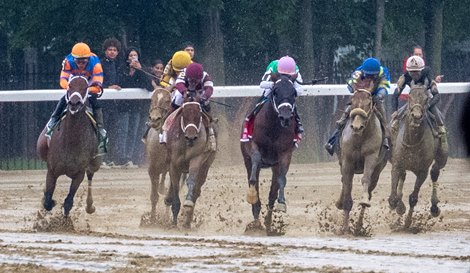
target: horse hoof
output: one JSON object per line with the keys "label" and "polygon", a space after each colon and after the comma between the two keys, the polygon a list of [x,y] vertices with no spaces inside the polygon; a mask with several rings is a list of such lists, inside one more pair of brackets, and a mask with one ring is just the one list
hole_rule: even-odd
{"label": "horse hoof", "polygon": [[393,210],[397,208],[398,202],[397,198],[390,196],[388,199],[390,209]]}
{"label": "horse hoof", "polygon": [[440,214],[440,210],[438,206],[436,205],[432,205],[431,208],[431,215],[434,217],[438,217]]}
{"label": "horse hoof", "polygon": [[284,214],[287,210],[287,208],[286,204],[282,203],[278,203],[276,204],[276,208],[275,210],[279,212],[284,212]]}
{"label": "horse hoof", "polygon": [[258,202],[258,198],[257,193],[255,186],[251,185],[250,185],[248,190],[247,197],[247,202],[252,205],[257,203]]}
{"label": "horse hoof", "polygon": [[51,202],[49,203],[44,203],[44,209],[48,210],[46,211],[50,211],[56,206],[56,202],[55,200],[51,200]]}
{"label": "horse hoof", "polygon": [[368,208],[371,207],[371,203],[367,200],[362,200],[360,203],[361,206],[364,207]]}
{"label": "horse hoof", "polygon": [[402,201],[400,200],[397,204],[396,208],[396,212],[400,215],[403,215],[406,211],[406,207]]}
{"label": "horse hoof", "polygon": [[190,208],[194,207],[194,202],[190,200],[185,200],[183,206],[186,207],[190,207]]}
{"label": "horse hoof", "polygon": [[95,206],[93,205],[89,206],[86,207],[86,212],[89,214],[93,214],[96,210]]}
{"label": "horse hoof", "polygon": [[337,209],[342,210],[343,208],[343,204],[341,200],[339,200],[335,202],[335,207],[336,205]]}

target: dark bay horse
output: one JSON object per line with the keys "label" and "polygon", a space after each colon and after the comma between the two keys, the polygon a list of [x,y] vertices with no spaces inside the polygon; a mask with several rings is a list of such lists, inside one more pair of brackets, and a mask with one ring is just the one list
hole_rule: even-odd
{"label": "dark bay horse", "polygon": [[73,76],[69,82],[69,90],[67,90],[67,113],[60,123],[55,127],[50,141],[45,137],[46,128],[40,133],[37,143],[37,152],[41,159],[47,162],[47,172],[43,203],[44,208],[49,211],[55,206],[56,202],[52,199],[58,177],[62,175],[68,176],[72,181],[69,192],[64,202],[64,215],[67,217],[73,205],[73,199],[86,173],[88,178],[87,213],[92,213],[96,210],[94,209],[91,189],[93,175],[100,167],[102,160],[101,156],[96,157],[98,144],[97,137],[93,122],[88,115],[86,108],[88,92],[88,83],[87,79],[81,76]]}
{"label": "dark bay horse", "polygon": [[165,201],[165,205],[171,205],[173,216],[173,225],[177,225],[177,217],[179,213],[181,204],[179,196],[179,182],[184,171],[189,170],[187,180],[188,193],[185,198],[183,205],[185,209],[185,218],[183,226],[189,228],[193,219],[194,207],[197,200],[201,193],[201,187],[205,183],[209,169],[215,158],[216,152],[210,148],[208,128],[210,124],[209,118],[204,114],[199,101],[199,97],[192,92],[188,92],[190,96],[186,96],[185,101],[176,114],[174,121],[168,130],[167,148],[170,165],[170,177],[171,183]]}
{"label": "dark bay horse", "polygon": [[440,210],[437,205],[439,201],[437,194],[437,180],[441,170],[446,164],[448,156],[448,149],[447,142],[442,143],[439,137],[434,136],[429,123],[428,110],[429,95],[428,97],[425,87],[412,85],[408,102],[405,112],[405,117],[400,122],[399,130],[392,137],[393,144],[392,165],[392,173],[391,193],[389,199],[389,203],[391,208],[396,210],[398,214],[402,215],[406,212],[406,208],[402,200],[403,192],[403,186],[406,175],[406,171],[412,171],[416,176],[415,186],[413,191],[409,196],[409,203],[410,209],[404,226],[407,228],[411,225],[413,210],[418,200],[419,191],[426,178],[431,167],[430,174],[433,185],[431,201],[431,212],[432,216],[436,217],[440,214]]}
{"label": "dark bay horse", "polygon": [[150,220],[153,224],[156,219],[156,205],[158,201],[159,195],[164,193],[165,185],[165,177],[169,169],[168,153],[165,144],[161,144],[159,140],[159,136],[165,118],[169,110],[171,103],[171,92],[163,88],[157,88],[152,96],[149,114],[151,127],[146,138],[146,150],[149,162],[148,171],[151,181],[151,195],[150,193],[151,207]]}
{"label": "dark bay horse", "polygon": [[256,116],[254,123],[253,136],[251,141],[247,142],[241,142],[241,150],[247,172],[248,186],[247,200],[252,206],[252,213],[254,217],[254,221],[247,226],[249,227],[260,228],[261,224],[259,220],[259,216],[261,209],[261,202],[259,196],[259,177],[260,169],[271,167],[272,173],[272,178],[268,204],[268,213],[265,220],[265,224],[268,232],[270,228],[270,221],[275,202],[277,198],[276,210],[282,212],[287,211],[284,189],[286,185],[286,175],[288,171],[292,155],[295,148],[293,141],[295,133],[295,128],[294,111],[296,95],[296,91],[291,80],[285,77],[281,77],[273,86],[272,96],[269,101],[265,104]]}
{"label": "dark bay horse", "polygon": [[[344,215],[342,228],[342,232],[349,232],[349,216],[353,203],[351,192],[352,190],[353,178],[355,174],[363,174],[361,182],[362,184],[362,197],[360,203],[362,207],[361,213],[357,223],[362,227],[362,218],[366,207],[370,207],[370,201],[372,193],[377,184],[380,174],[387,162],[386,151],[382,145],[384,134],[378,118],[375,113],[374,106],[370,89],[356,88],[351,99],[351,111],[349,120],[347,122],[340,139],[340,151],[338,154],[339,162],[342,178],[342,188],[340,196],[336,204],[336,208],[344,210]],[[372,86],[366,82],[363,86]]]}

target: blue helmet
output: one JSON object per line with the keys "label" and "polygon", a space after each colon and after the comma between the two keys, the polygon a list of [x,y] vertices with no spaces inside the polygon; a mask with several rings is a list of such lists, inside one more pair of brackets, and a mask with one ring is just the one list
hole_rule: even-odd
{"label": "blue helmet", "polygon": [[362,71],[367,75],[374,75],[379,74],[380,70],[380,63],[377,59],[373,58],[368,58],[363,62],[362,67]]}

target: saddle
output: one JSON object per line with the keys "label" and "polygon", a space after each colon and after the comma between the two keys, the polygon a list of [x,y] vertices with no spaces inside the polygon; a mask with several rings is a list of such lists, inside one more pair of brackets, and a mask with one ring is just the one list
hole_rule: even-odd
{"label": "saddle", "polygon": [[254,129],[254,123],[256,115],[257,115],[267,101],[270,99],[263,96],[261,100],[257,103],[252,111],[248,114],[243,123],[243,129],[240,140],[242,142],[248,142],[252,138],[252,134]]}

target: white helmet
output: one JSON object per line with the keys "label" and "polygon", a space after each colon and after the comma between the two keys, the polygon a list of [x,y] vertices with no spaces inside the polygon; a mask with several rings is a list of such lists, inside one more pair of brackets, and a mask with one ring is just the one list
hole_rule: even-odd
{"label": "white helmet", "polygon": [[421,57],[417,56],[412,56],[408,58],[406,62],[406,70],[411,72],[416,71],[421,71],[424,69],[425,63],[423,59]]}

